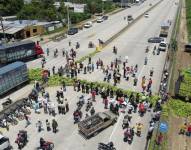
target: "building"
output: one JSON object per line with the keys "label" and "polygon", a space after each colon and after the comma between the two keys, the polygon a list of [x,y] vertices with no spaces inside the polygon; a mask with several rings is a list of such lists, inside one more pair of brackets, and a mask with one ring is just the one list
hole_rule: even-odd
{"label": "building", "polygon": [[[77,13],[83,13],[84,11],[84,7],[85,9],[86,4],[80,4],[68,2],[64,2],[64,5],[69,7],[69,9]],[[58,8],[60,7],[60,2],[55,2],[54,5],[57,9]]]}
{"label": "building", "polygon": [[13,21],[2,21],[4,29],[4,33],[2,27],[0,27],[0,39],[4,37],[5,34],[6,38],[10,39],[14,38],[15,39],[23,39],[38,35],[41,35],[45,33],[46,32],[52,31],[63,26],[61,22],[60,21],[46,22],[40,22],[37,20],[17,20]]}

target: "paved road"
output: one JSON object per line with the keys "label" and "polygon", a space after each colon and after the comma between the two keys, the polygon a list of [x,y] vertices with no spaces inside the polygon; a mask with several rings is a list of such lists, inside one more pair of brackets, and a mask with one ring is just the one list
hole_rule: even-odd
{"label": "paved road", "polygon": [[[132,90],[141,91],[141,80],[142,76],[146,76],[147,79],[149,79],[149,71],[152,67],[154,68],[153,85],[152,89],[154,93],[157,93],[159,89],[160,81],[163,68],[165,62],[166,52],[161,52],[160,55],[152,55],[152,51],[155,45],[156,44],[151,44],[147,42],[148,38],[159,35],[161,22],[164,21],[171,20],[172,24],[170,30],[171,32],[174,21],[176,13],[177,7],[172,0],[165,0],[160,4],[156,8],[149,12],[149,18],[142,17],[138,22],[131,27],[118,38],[106,47],[91,60],[95,62],[100,58],[103,59],[104,64],[109,65],[111,61],[113,61],[117,58],[121,57],[124,62],[125,56],[129,56],[128,66],[135,66],[135,64],[138,64],[138,72],[137,77],[139,81],[136,87],[133,86],[133,78],[130,78],[130,81],[123,80],[119,86],[119,87],[123,88],[127,88]],[[103,74],[101,70],[97,70],[90,75],[81,75],[77,77],[84,79],[88,79],[94,81],[103,81]],[[118,49],[118,54],[117,56],[112,53],[112,51],[114,44]],[[145,53],[145,49],[148,45],[150,48],[150,53]],[[144,65],[144,59],[147,55],[148,61],[148,65]],[[169,43],[170,36],[165,40]]]}
{"label": "paved road", "polygon": [[[38,144],[39,138],[42,136],[49,140],[53,141],[55,144],[56,150],[97,150],[97,142],[107,142],[111,140],[113,141],[117,149],[118,150],[143,150],[145,143],[145,139],[148,126],[148,122],[150,119],[150,113],[148,113],[142,118],[137,115],[139,114],[133,114],[132,127],[138,122],[142,122],[144,125],[142,137],[139,138],[135,136],[133,143],[129,145],[123,142],[123,131],[121,127],[122,120],[123,118],[123,114],[120,114],[118,121],[114,126],[108,128],[96,136],[88,140],[83,139],[78,133],[77,126],[73,125],[72,118],[72,113],[75,108],[77,98],[81,93],[72,92],[74,91],[69,88],[67,93],[64,95],[68,98],[71,110],[67,115],[63,116],[57,116],[56,118],[59,124],[59,132],[54,135],[45,131],[39,134],[35,128],[35,124],[38,119],[42,119],[44,124],[46,118],[53,119],[47,115],[37,114],[32,113],[32,125],[27,128],[29,135],[29,139],[30,141],[24,149],[25,150],[33,150]],[[157,82],[153,84],[153,89],[157,90],[160,81],[161,71],[163,66],[166,53],[162,53],[158,56],[153,56],[149,52],[149,62],[147,66],[143,65],[144,60],[142,59],[145,55],[145,47],[148,45],[146,41],[150,36],[154,36],[159,34],[161,21],[169,19],[174,23],[174,19],[177,6],[175,5],[173,0],[165,0],[153,10],[149,14],[149,18],[143,18],[134,25],[126,32],[117,39],[111,44],[106,47],[103,51],[95,56],[94,61],[98,58],[103,58],[105,63],[108,63],[115,58],[111,52],[113,45],[117,46],[119,50],[119,55],[124,56],[129,55],[129,64],[138,64],[140,69],[139,70],[139,79],[144,75],[148,76],[148,70],[154,66],[155,70],[153,79]],[[19,123],[15,128],[11,127],[9,132],[4,133],[10,138],[11,142],[16,149],[14,142],[19,129],[24,129],[25,121]],[[84,77],[90,80],[94,80],[98,81],[102,79],[102,75],[97,71],[96,73]],[[98,101],[94,104],[96,111],[103,111],[103,105],[99,96]],[[51,99],[55,102],[55,95],[57,88],[55,87],[46,89],[50,92]],[[133,87],[125,82],[123,82],[120,86],[124,88],[132,88],[135,90],[140,90],[139,87]],[[34,64],[29,63],[31,67],[37,65],[38,67],[38,61],[33,61]],[[57,64],[60,60],[50,62]],[[16,94],[22,94],[21,91]],[[153,47],[152,43],[150,46]]]}
{"label": "paved road", "polygon": [[[73,115],[72,117],[73,112],[76,108],[76,104],[78,97],[82,94],[79,92],[74,92],[72,87],[68,87],[67,92],[63,95],[69,100],[70,112],[65,115],[56,115],[55,119],[58,121],[58,127],[59,133],[55,134],[51,132],[46,131],[45,119],[49,119],[50,122],[54,117],[44,114],[42,110],[40,114],[35,114],[33,110],[30,117],[32,124],[25,129],[25,121],[20,121],[18,125],[14,127],[11,126],[9,132],[3,131],[4,135],[9,137],[12,147],[17,150],[17,146],[14,142],[18,132],[23,129],[28,131],[29,141],[26,146],[22,150],[33,150],[39,145],[39,141],[40,137],[44,137],[46,140],[54,142],[55,146],[55,150],[96,150],[99,142],[104,142],[106,143],[111,140],[115,143],[117,150],[123,150],[131,148],[135,150],[140,150],[143,148],[138,145],[134,145],[138,142],[143,143],[148,125],[147,119],[148,120],[150,119],[150,115],[148,112],[143,118],[144,122],[141,122],[144,124],[142,137],[135,136],[131,147],[128,146],[128,144],[123,142],[123,131],[121,126],[123,118],[123,114],[120,114],[118,121],[115,125],[108,128],[104,130],[94,137],[88,140],[84,139],[80,134],[78,134],[78,126],[73,124]],[[93,104],[97,113],[98,112],[105,111],[104,106],[100,97],[101,96],[96,96],[96,101]],[[56,94],[56,90],[60,89],[60,87],[50,87],[46,89],[50,94],[50,100],[56,104],[56,100],[55,96]],[[44,130],[40,133],[37,132],[36,124],[37,120],[41,120],[43,124],[43,128]],[[141,120],[137,113],[132,115],[132,127]],[[85,107],[81,108],[85,117]]]}
{"label": "paved road", "polygon": [[[94,48],[92,49],[88,48],[88,44],[90,40],[91,41],[97,45],[98,43],[98,39],[103,39],[101,40],[105,41],[117,33],[128,24],[127,20],[124,20],[124,16],[126,16],[130,14],[135,18],[144,12],[149,8],[150,8],[149,4],[152,3],[153,5],[157,3],[160,0],[148,0],[143,3],[138,5],[135,5],[130,8],[126,9],[125,10],[111,16],[110,16],[108,20],[101,23],[94,23],[92,27],[88,29],[84,29],[84,30],[75,35],[70,36],[67,38],[59,42],[54,42],[52,41],[48,43],[43,46],[44,51],[48,47],[49,47],[51,52],[51,56],[47,58],[47,62],[46,67],[51,69],[53,65],[61,66],[66,61],[62,59],[61,53],[60,51],[60,56],[56,59],[53,58],[53,53],[52,51],[56,49],[56,48],[61,51],[64,47],[66,50],[70,50],[73,46],[74,49],[75,47],[76,42],[79,42],[81,46],[80,45],[80,49],[77,50],[77,58],[81,58],[81,57],[86,55],[95,50]],[[27,63],[30,68],[36,68],[41,66],[40,63],[40,58],[39,60],[35,60],[28,63]],[[69,40],[70,41],[74,44],[70,48],[68,45]]]}

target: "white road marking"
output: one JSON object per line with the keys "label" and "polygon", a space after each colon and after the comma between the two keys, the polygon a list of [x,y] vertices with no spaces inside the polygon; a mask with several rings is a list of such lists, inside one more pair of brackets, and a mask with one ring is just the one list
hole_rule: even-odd
{"label": "white road marking", "polygon": [[109,138],[109,143],[111,141],[112,137],[116,130],[121,119],[123,115],[121,112],[120,115],[116,124],[115,125],[115,126]]}

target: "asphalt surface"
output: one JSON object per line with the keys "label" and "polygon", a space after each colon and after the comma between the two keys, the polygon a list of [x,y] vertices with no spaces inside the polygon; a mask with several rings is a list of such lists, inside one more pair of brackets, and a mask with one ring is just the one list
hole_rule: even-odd
{"label": "asphalt surface", "polygon": [[[153,86],[152,88],[155,93],[158,89],[166,55],[167,53],[161,52],[159,56],[153,56],[151,51],[145,55],[145,50],[146,46],[154,47],[154,44],[148,44],[146,40],[150,37],[159,35],[161,22],[167,20],[171,20],[173,25],[177,8],[174,0],[165,0],[150,12],[148,18],[142,18],[119,37],[106,47],[92,59],[95,61],[99,58],[103,59],[106,64],[108,64],[116,57],[121,56],[122,60],[125,56],[129,56],[129,65],[133,65],[138,64],[138,76],[139,80],[144,74],[148,78],[148,74],[151,67],[154,67]],[[148,126],[148,122],[151,118],[151,114],[147,112],[142,118],[137,113],[133,115],[131,126],[135,126],[139,122],[144,123],[142,136],[140,137],[135,136],[132,144],[124,143],[123,140],[123,131],[121,127],[123,118],[123,114],[120,115],[116,124],[106,129],[93,138],[86,140],[81,136],[78,133],[77,125],[73,125],[73,120],[72,115],[73,111],[76,107],[77,97],[82,94],[74,92],[70,87],[65,95],[68,99],[71,110],[66,116],[56,116],[59,126],[59,131],[57,134],[49,133],[45,131],[38,133],[35,124],[38,119],[42,119],[45,127],[45,119],[51,119],[53,118],[43,114],[36,114],[32,113],[31,118],[33,124],[26,128],[29,134],[29,142],[23,150],[32,150],[39,145],[39,137],[43,137],[47,140],[54,142],[56,150],[96,150],[99,142],[104,142],[113,141],[117,150],[143,150],[145,145]],[[81,46],[78,57],[83,56],[93,50],[88,49],[87,46],[88,41],[95,39],[95,41],[99,38],[104,40],[125,26],[124,16],[128,14],[130,10],[137,15],[147,7],[149,8],[150,1],[148,0],[139,6],[134,6],[130,9],[125,10],[110,17],[109,20],[100,24],[96,24],[91,28],[81,32],[79,34],[70,37],[58,43],[54,42],[48,43],[48,47],[55,49],[56,47],[59,49],[68,48],[68,40],[71,38],[73,43],[80,40]],[[4,134],[9,137],[12,145],[17,149],[14,141],[19,130],[24,128],[25,124],[24,120],[14,127],[11,127],[9,132],[4,131]],[[103,81],[103,74],[97,69],[94,74],[80,75],[80,78],[83,78],[94,81]],[[54,60],[53,55],[47,59],[50,59],[46,67],[50,68],[54,65],[58,66],[63,65],[64,61],[61,56]],[[140,85],[140,81],[137,87],[132,87],[132,80],[127,83],[124,81],[118,86],[126,89],[141,90]],[[102,101],[100,97],[97,97],[96,105],[94,104],[96,111],[104,111]],[[51,100],[55,102],[55,94],[58,87],[53,87],[46,90],[50,92]],[[35,60],[28,63],[29,68],[38,67],[40,66],[40,60]],[[112,47],[115,45],[118,49],[118,56],[115,56],[112,52]],[[148,65],[144,66],[144,57],[147,55],[148,59]],[[19,95],[23,95],[23,90],[16,93]],[[91,34],[92,34],[92,37],[86,37]],[[104,28],[104,34],[101,33]],[[102,25],[106,27],[101,28]],[[116,21],[112,21],[113,18]],[[110,20],[112,24],[109,24]],[[96,34],[94,30],[97,30]],[[167,43],[169,40],[168,36]],[[106,29],[108,30],[106,34]]]}
{"label": "asphalt surface", "polygon": [[[73,124],[73,112],[76,108],[76,104],[78,100],[78,97],[82,94],[79,92],[74,92],[72,87],[68,87],[66,92],[64,94],[66,99],[68,99],[70,110],[66,115],[56,115],[56,117],[51,116],[44,114],[42,109],[40,114],[35,114],[33,109],[30,117],[31,125],[25,128],[26,123],[24,120],[19,122],[18,126],[10,126],[9,132],[4,130],[2,131],[5,136],[9,137],[13,149],[17,149],[17,145],[14,142],[16,138],[19,131],[25,129],[28,133],[28,138],[29,142],[27,144],[22,150],[33,150],[39,146],[39,140],[42,136],[45,140],[53,142],[55,146],[55,150],[96,150],[100,141],[106,143],[110,141],[113,141],[117,150],[134,149],[138,150],[143,148],[136,144],[138,142],[144,144],[144,139],[146,135],[146,131],[148,126],[147,120],[151,119],[150,118],[150,113],[146,113],[142,119],[137,113],[132,115],[131,126],[135,126],[140,120],[145,120],[141,122],[144,124],[142,131],[142,136],[140,137],[135,136],[132,145],[128,147],[128,143],[123,143],[123,134],[124,130],[122,130],[122,122],[124,114],[120,114],[118,121],[115,125],[107,128],[94,137],[87,140],[82,136],[78,133],[78,129],[77,124]],[[58,123],[58,132],[55,134],[51,132],[46,132],[46,126],[45,121],[47,118],[50,122],[54,117]],[[101,96],[96,96],[96,102],[93,102],[94,107],[96,112],[100,112],[105,111],[104,106],[100,97]],[[50,87],[46,89],[50,94],[50,100],[56,104],[57,104],[55,96],[56,94],[56,90],[60,90],[60,87]],[[43,125],[43,132],[38,133],[37,129],[36,124],[38,120],[41,120]],[[82,109],[83,113],[83,119],[85,115],[85,105]],[[57,113],[57,106],[56,111]]]}
{"label": "asphalt surface", "polygon": [[[46,52],[47,46],[50,50],[50,55],[47,59],[47,64],[44,66],[47,68],[52,68],[53,65],[60,66],[67,62],[62,58],[62,49],[69,50],[72,48],[76,49],[75,48],[76,41],[80,43],[80,47],[77,51],[77,58],[80,58],[94,51],[96,49],[94,48],[88,48],[88,44],[90,40],[91,41],[96,45],[98,45],[98,39],[105,41],[107,40],[117,33],[126,26],[128,25],[128,21],[123,19],[129,15],[132,15],[134,19],[135,18],[150,8],[149,4],[152,3],[153,5],[157,3],[159,0],[148,0],[143,3],[136,5],[134,5],[130,8],[125,9],[125,10],[110,16],[108,20],[101,23],[93,23],[93,26],[90,28],[84,29],[77,34],[76,35],[68,36],[68,38],[61,40],[63,41],[57,42],[52,42],[54,41],[49,42],[42,46],[45,52]],[[29,68],[34,68],[41,67],[41,59],[31,61],[27,63]],[[53,56],[53,52],[56,48],[60,51],[59,56],[55,59]],[[72,42],[72,46],[70,48],[68,42],[70,41]]]}
{"label": "asphalt surface", "polygon": [[[172,0],[165,0],[154,9],[149,12],[149,17],[147,18],[143,17],[119,37],[110,44],[104,48],[101,52],[96,54],[91,61],[96,62],[99,58],[103,60],[104,64],[110,66],[110,62],[115,60],[117,58],[121,58],[122,61],[125,61],[125,56],[128,56],[128,67],[138,65],[138,71],[137,76],[138,80],[138,84],[135,88],[133,85],[133,78],[130,77],[130,81],[126,82],[124,78],[118,86],[122,88],[134,90],[138,91],[142,91],[141,84],[141,79],[144,75],[148,81],[149,77],[149,72],[153,67],[154,73],[152,78],[153,82],[152,89],[153,93],[157,93],[159,89],[160,81],[164,65],[167,52],[160,52],[160,55],[154,55],[152,54],[154,46],[158,48],[158,44],[147,43],[148,38],[156,36],[159,36],[160,30],[160,24],[164,21],[171,20],[172,22],[171,27],[170,25],[169,35],[167,39],[164,40],[169,44],[170,35],[173,26],[176,13],[177,7]],[[78,76],[79,78],[86,79],[94,81],[103,81],[104,76],[101,70],[95,70],[90,76],[82,74]],[[118,50],[118,55],[113,54],[113,46],[116,46]],[[148,59],[148,64],[144,66],[144,60],[146,56]],[[145,53],[146,46],[149,46],[149,53]],[[123,71],[120,73],[123,74]],[[122,64],[121,66],[120,68],[122,68]]]}

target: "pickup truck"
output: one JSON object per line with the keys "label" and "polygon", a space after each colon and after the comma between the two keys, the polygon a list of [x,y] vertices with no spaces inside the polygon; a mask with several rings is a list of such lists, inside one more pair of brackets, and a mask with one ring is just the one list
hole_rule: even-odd
{"label": "pickup truck", "polygon": [[117,120],[117,115],[116,115],[109,111],[105,111],[107,112],[101,112],[94,114],[96,115],[91,116],[80,122],[78,124],[79,133],[81,133],[84,137],[88,139],[89,138],[98,134],[99,132],[108,127],[111,125],[115,124]]}

